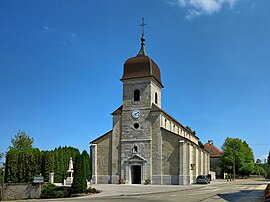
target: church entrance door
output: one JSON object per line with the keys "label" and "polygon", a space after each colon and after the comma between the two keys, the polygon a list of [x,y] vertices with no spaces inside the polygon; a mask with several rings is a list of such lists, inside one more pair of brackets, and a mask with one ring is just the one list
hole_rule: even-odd
{"label": "church entrance door", "polygon": [[132,184],[141,184],[141,166],[135,165],[136,166],[131,166],[131,170]]}

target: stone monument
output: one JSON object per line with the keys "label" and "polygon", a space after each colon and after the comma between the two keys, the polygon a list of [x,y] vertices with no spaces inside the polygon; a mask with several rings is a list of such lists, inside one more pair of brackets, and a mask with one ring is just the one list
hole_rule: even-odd
{"label": "stone monument", "polygon": [[54,184],[54,173],[49,173],[49,183]]}
{"label": "stone monument", "polygon": [[74,172],[73,168],[73,164],[72,157],[70,157],[69,166],[67,173],[68,173],[68,176],[66,180],[66,185],[68,186],[72,185],[73,181],[73,172]]}

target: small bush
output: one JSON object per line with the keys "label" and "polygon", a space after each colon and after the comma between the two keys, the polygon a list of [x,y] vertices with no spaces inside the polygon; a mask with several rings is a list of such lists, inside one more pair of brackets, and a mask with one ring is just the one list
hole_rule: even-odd
{"label": "small bush", "polygon": [[63,198],[70,197],[70,192],[69,188],[65,187],[58,187],[52,184],[50,184],[44,188],[43,189],[41,192],[41,198]]}
{"label": "small bush", "polygon": [[99,193],[102,191],[95,188],[88,188],[86,191],[87,194],[92,194]]}
{"label": "small bush", "polygon": [[151,181],[150,179],[146,179],[144,183],[145,185],[149,185]]}
{"label": "small bush", "polygon": [[125,180],[120,177],[119,176],[118,183],[121,184],[125,184]]}

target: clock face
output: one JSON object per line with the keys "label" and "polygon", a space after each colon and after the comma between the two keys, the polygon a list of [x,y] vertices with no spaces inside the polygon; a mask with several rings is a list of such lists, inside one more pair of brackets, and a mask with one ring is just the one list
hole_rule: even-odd
{"label": "clock face", "polygon": [[136,119],[140,117],[140,111],[136,109],[132,111],[132,117]]}

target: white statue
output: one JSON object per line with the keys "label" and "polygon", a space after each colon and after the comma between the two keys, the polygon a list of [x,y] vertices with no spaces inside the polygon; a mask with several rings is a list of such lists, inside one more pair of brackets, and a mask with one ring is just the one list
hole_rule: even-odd
{"label": "white statue", "polygon": [[69,166],[67,173],[68,173],[68,176],[66,180],[66,184],[67,186],[71,186],[73,182],[73,172],[74,172],[73,168],[73,164],[72,157],[70,157]]}
{"label": "white statue", "polygon": [[70,157],[69,166],[68,172],[69,171],[73,170],[73,164],[72,157]]}

